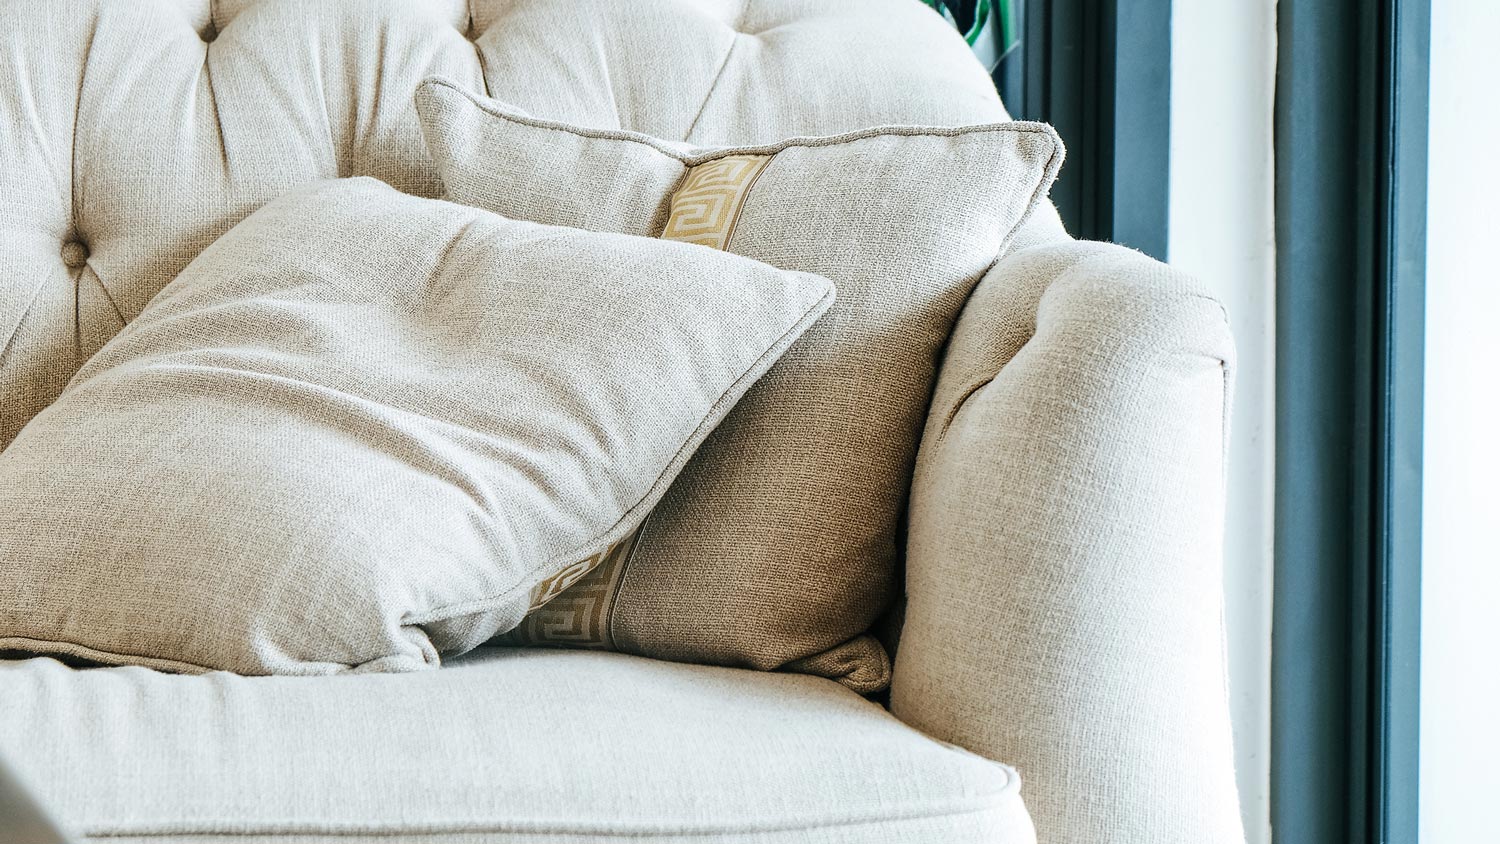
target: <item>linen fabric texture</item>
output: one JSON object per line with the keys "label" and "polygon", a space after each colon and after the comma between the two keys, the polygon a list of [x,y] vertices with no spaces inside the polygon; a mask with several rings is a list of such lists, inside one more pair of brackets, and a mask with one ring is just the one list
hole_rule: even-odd
{"label": "linen fabric texture", "polygon": [[[582,17],[576,0],[438,0],[416,3],[357,0],[78,0],[68,3],[0,3],[0,293],[0,448],[59,394],[73,373],[209,243],[263,203],[312,180],[368,174],[417,196],[443,191],[411,102],[419,81],[436,74],[533,114],[576,125],[634,131],[695,148],[763,143],[896,124],[965,126],[1007,119],[993,82],[949,23],[912,0],[624,0],[592,3]],[[1144,261],[1034,261],[1036,254],[999,264],[976,289],[944,357],[946,375],[931,414],[946,418],[969,386],[977,398],[963,404],[913,503],[924,540],[911,547],[914,632],[898,653],[894,682],[900,716],[987,757],[1016,762],[1046,841],[1203,840],[1204,823],[1226,830],[1223,671],[1213,606],[1197,602],[1220,565],[1217,526],[1188,521],[1224,506],[1223,481],[1213,456],[1221,426],[1177,437],[1194,456],[1154,470],[1150,495],[1173,491],[1155,510],[1125,474],[1106,485],[1121,501],[1084,495],[1101,456],[1118,462],[1136,436],[1170,457],[1156,433],[1217,416],[1224,399],[1203,378],[1175,394],[1176,367],[1198,367],[1195,354],[1138,358],[1148,347],[1124,345],[1143,309],[1113,307],[1174,278]],[[720,702],[685,695],[688,682],[664,684],[662,696],[622,695],[591,661],[566,678],[544,652],[531,673],[267,678],[163,676],[132,669],[71,670],[37,658],[31,678],[47,695],[0,714],[0,749],[79,830],[113,830],[180,793],[193,817],[239,818],[230,801],[255,796],[349,810],[350,817],[388,820],[419,805],[531,816],[534,801],[499,802],[543,770],[549,786],[526,796],[582,795],[620,766],[617,808],[649,796],[659,814],[831,806],[932,777],[896,747],[910,730],[871,734],[836,720],[812,719],[817,710],[779,682],[811,678],[743,674],[722,705],[761,689],[765,731],[721,728],[750,721],[740,708],[708,729]],[[684,767],[686,784],[668,791],[627,786],[673,769],[631,767],[693,718],[694,762],[712,752],[724,765]],[[1045,375],[1018,378],[1034,362],[1073,388],[1066,349],[1084,350],[1090,369],[1109,362],[1095,347],[1119,354],[1114,386],[1089,375],[1090,399],[1051,390]],[[1006,250],[1051,243],[1086,253],[1097,245],[1070,243],[1049,203],[1038,205]],[[829,750],[801,769],[790,749],[783,764],[740,763],[779,736]],[[1011,298],[1057,280],[1101,294],[1120,284],[1120,296],[1074,312],[1079,297]],[[1070,428],[1097,434],[1094,413],[1130,426],[1109,433],[1109,448],[1062,449]],[[1009,841],[992,830],[915,833],[901,825],[896,841]],[[124,758],[182,777],[174,790],[153,788]],[[643,687],[665,680],[649,669],[701,669],[628,660]],[[661,710],[672,717],[651,734],[627,718]],[[18,673],[5,674],[0,706],[27,693]],[[1207,718],[1170,722],[1175,706],[1222,710]],[[479,835],[406,833],[402,840],[481,841]],[[871,778],[841,789],[846,758]],[[890,814],[849,837],[879,841]],[[1158,628],[1191,648],[1148,647]],[[224,709],[198,704],[201,687],[225,694]],[[95,691],[121,673],[134,678],[115,695]],[[377,773],[387,801],[359,799]],[[1061,511],[1037,491],[1069,486]],[[521,774],[502,764],[513,752],[533,762]],[[261,697],[230,691],[243,683],[275,689]],[[1036,391],[1026,402],[1003,386],[1023,382]],[[1047,466],[1025,464],[1029,448],[1043,449]],[[995,474],[1021,466],[1014,487]],[[956,203],[943,214],[962,220],[970,210]],[[1150,387],[1127,405],[1136,377]],[[1146,332],[1166,349],[1170,330]],[[1147,459],[1112,464],[1143,471]],[[1190,588],[1173,585],[1180,564]]]}
{"label": "linen fabric texture", "polygon": [[130,324],[81,369],[56,402],[32,420],[0,456],[0,647],[184,671],[303,674],[421,669],[512,628],[532,605],[587,569],[640,523],[694,450],[742,394],[828,307],[835,293],[828,280],[686,245],[511,221],[482,210],[407,195],[364,177],[303,187],[265,206],[210,246]]}
{"label": "linen fabric texture", "polygon": [[225,841],[301,844],[339,841],[594,844],[601,842],[690,841],[699,844],[903,844],[914,842],[1034,843],[1035,837],[1021,800],[1022,783],[1015,770],[922,735],[846,688],[820,678],[661,662],[613,653],[481,648],[432,672],[324,677],[179,676],[126,667],[75,671],[47,658],[0,663],[0,754],[71,827],[87,838],[114,842]]}
{"label": "linen fabric texture", "polygon": [[868,631],[897,594],[897,533],[939,356],[957,313],[971,289],[1050,187],[1063,153],[1055,132],[1038,124],[1010,123],[950,129],[896,127],[750,147],[697,150],[637,133],[588,129],[533,117],[438,78],[419,86],[416,105],[449,199],[540,222],[686,240],[830,278],[839,286],[839,301],[743,400],[692,459],[616,565],[600,566],[506,637],[516,643],[600,647],[667,659],[809,672],[835,678],[863,692],[881,689],[890,679],[886,651]]}
{"label": "linen fabric texture", "polygon": [[1222,536],[1226,426],[1235,356],[1224,308],[1200,282],[1127,248],[1099,243],[1065,243],[1018,251],[999,262],[976,290],[956,327],[933,400],[913,487],[907,549],[908,601],[890,701],[892,713],[927,733],[1016,766],[1026,775],[1026,800],[1041,839],[1076,842],[1150,841],[1177,844],[1233,844],[1244,840],[1236,787],[1223,635]]}
{"label": "linen fabric texture", "polygon": [[576,0],[433,0],[415,3],[330,0],[309,4],[286,0],[77,0],[67,3],[0,3],[0,32],[8,36],[0,65],[0,387],[0,448],[59,393],[73,373],[209,243],[260,205],[309,181],[365,174],[417,195],[436,196],[442,189],[412,107],[412,93],[422,78],[439,73],[523,108],[585,125],[629,129],[700,145],[841,132],[881,123],[962,124],[1006,119],[993,83],[949,24],[907,0],[757,0],[751,3],[650,0],[595,3],[581,22]]}

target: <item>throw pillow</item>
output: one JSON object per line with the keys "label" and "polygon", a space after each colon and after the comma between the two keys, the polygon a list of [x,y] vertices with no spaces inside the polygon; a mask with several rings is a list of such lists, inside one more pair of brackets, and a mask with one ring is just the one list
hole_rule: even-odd
{"label": "throw pillow", "polygon": [[312,185],[265,205],[214,243],[80,370],[56,402],[28,423],[0,457],[0,648],[183,671],[301,674],[420,669],[506,631],[629,538],[695,449],[741,395],[828,308],[834,292],[828,280],[686,245],[515,222],[478,209],[404,195],[372,179]]}
{"label": "throw pillow", "polygon": [[451,200],[524,219],[682,241],[826,276],[839,286],[839,302],[738,406],[698,452],[634,538],[562,596],[528,618],[506,642],[608,648],[668,659],[804,671],[836,678],[860,691],[876,691],[889,681],[889,659],[867,630],[898,592],[898,535],[918,441],[942,347],[970,290],[1050,187],[1063,153],[1054,131],[1040,124],[1014,123],[958,128],[895,127],[742,148],[694,150],[636,133],[586,129],[531,117],[438,78],[421,85],[415,98],[427,141]]}

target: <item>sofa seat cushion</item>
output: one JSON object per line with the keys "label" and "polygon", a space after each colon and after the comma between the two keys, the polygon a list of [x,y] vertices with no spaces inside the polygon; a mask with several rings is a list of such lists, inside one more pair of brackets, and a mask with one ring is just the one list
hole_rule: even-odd
{"label": "sofa seat cushion", "polygon": [[496,841],[583,842],[660,840],[758,842],[1032,842],[1015,771],[920,734],[838,683],[820,678],[668,663],[609,653],[485,648],[431,672],[300,677],[181,676],[132,667],[75,669],[47,658],[0,662],[0,752],[66,824],[85,837],[129,841],[410,841]]}

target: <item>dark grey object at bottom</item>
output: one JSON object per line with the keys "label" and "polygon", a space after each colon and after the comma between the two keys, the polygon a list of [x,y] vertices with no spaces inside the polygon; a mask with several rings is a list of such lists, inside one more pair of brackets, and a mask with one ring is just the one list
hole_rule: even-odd
{"label": "dark grey object at bottom", "polygon": [[0,844],[68,844],[73,840],[64,834],[0,758]]}

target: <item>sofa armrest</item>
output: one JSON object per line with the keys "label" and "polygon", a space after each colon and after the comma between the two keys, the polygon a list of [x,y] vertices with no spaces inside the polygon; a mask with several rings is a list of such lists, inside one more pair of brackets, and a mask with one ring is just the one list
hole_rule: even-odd
{"label": "sofa armrest", "polygon": [[941,739],[1019,768],[1041,842],[1244,842],[1235,784],[1222,629],[1223,448],[1233,346],[1222,307],[1193,280],[1134,251],[1111,245],[1071,242],[1015,252],[994,266],[970,299],[950,341],[919,457],[909,519],[906,615],[893,679],[891,709],[902,720]]}

